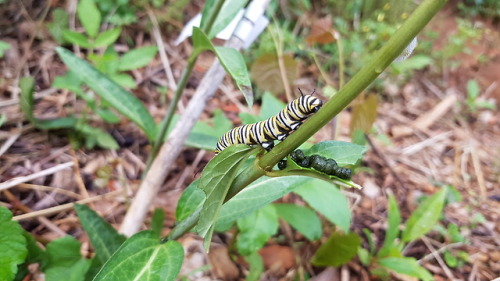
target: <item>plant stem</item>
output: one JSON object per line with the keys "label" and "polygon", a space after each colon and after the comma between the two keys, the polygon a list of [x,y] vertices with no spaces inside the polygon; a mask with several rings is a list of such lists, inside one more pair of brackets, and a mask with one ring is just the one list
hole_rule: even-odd
{"label": "plant stem", "polygon": [[[225,200],[228,201],[255,180],[264,175],[266,170],[270,170],[277,162],[285,157],[309,138],[333,118],[353,100],[381,74],[384,69],[397,58],[411,41],[424,27],[448,0],[425,0],[391,38],[384,47],[376,53],[371,61],[367,64],[333,97],[314,115],[296,131],[275,147],[270,152],[263,155],[256,163],[243,173],[236,177],[231,186]],[[196,224],[200,215],[201,206],[189,217],[176,226],[168,236],[162,241],[176,239],[193,228]]]}
{"label": "plant stem", "polygon": [[[153,161],[157,156],[159,151],[162,146],[169,128],[179,101],[183,91],[187,84],[189,78],[196,63],[198,56],[199,52],[193,52],[193,54],[188,58],[188,64],[186,68],[182,74],[173,99],[170,104],[167,113],[162,121],[159,126],[156,138],[146,164],[146,168],[143,174],[144,176],[149,169]],[[216,20],[225,1],[226,0],[216,0],[215,7],[212,13],[208,14],[209,18],[208,17],[207,24],[201,30],[206,34],[208,34]]]}

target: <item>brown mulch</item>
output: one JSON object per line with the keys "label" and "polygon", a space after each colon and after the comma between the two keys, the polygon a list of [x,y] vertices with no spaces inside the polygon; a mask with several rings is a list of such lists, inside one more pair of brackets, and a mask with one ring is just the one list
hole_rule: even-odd
{"label": "brown mulch", "polygon": [[[500,106],[500,36],[498,26],[488,22],[480,22],[488,31],[477,45],[471,45],[471,54],[459,54],[460,67],[446,71],[446,77],[439,76],[429,70],[416,73],[411,80],[402,85],[388,80],[380,97],[377,120],[374,126],[377,133],[370,136],[370,149],[362,163],[368,170],[353,177],[364,189],[349,197],[362,199],[353,207],[353,230],[362,235],[363,227],[371,230],[378,245],[382,244],[387,223],[387,193],[395,194],[404,219],[418,206],[417,198],[435,193],[441,186],[450,185],[459,190],[463,200],[447,205],[442,225],[457,224],[468,242],[452,244],[440,235],[429,234],[424,240],[409,245],[404,254],[426,261],[422,264],[439,280],[492,280],[500,275],[500,119],[499,111],[483,110],[471,114],[465,106],[467,80],[474,78],[480,83],[483,97],[495,99]],[[32,214],[20,224],[43,244],[65,235],[72,235],[84,242],[88,241],[72,208],[46,213],[50,208],[79,200],[91,199],[90,206],[116,227],[120,225],[133,192],[139,182],[150,147],[142,134],[135,126],[124,120],[113,127],[96,121],[92,124],[110,132],[122,146],[116,151],[93,149],[73,149],[65,132],[36,130],[26,119],[20,110],[18,80],[25,75],[36,78],[36,117],[41,118],[64,117],[80,111],[86,106],[70,92],[51,89],[53,78],[67,71],[53,50],[56,44],[41,24],[45,5],[37,6],[38,1],[23,1],[28,9],[19,9],[14,0],[0,7],[0,39],[9,43],[11,48],[0,61],[0,114],[6,114],[8,120],[0,129],[0,184],[19,177],[36,176],[30,180],[0,191],[0,204],[8,207],[15,215]],[[306,272],[314,276],[315,280],[372,280],[368,270],[356,259],[338,269],[314,268],[307,262],[318,245],[305,244],[298,249],[288,241],[270,242],[261,252],[266,266],[265,280],[294,280],[295,274]],[[211,262],[212,270],[191,276],[197,280],[210,280],[216,276],[224,280],[243,280],[248,269],[234,258],[225,238],[234,234],[228,233],[214,239],[215,250],[206,255],[198,238],[191,234],[180,239],[187,251],[184,274]],[[192,164],[199,151],[185,148],[153,205],[163,207],[166,213],[165,233],[174,225],[176,202],[183,190],[213,155],[207,152],[198,164]],[[168,84],[158,57],[150,66],[130,73],[141,83],[135,92],[158,122],[169,105],[159,101],[156,86]],[[470,260],[459,268],[450,268],[435,259],[433,253],[449,247],[453,251],[463,250],[469,254]],[[429,27],[446,37],[456,31],[453,10],[448,9],[441,12]],[[175,78],[179,77],[191,48],[187,42],[171,48],[171,65]],[[129,36],[146,45],[155,45],[146,29],[147,15],[130,29]],[[181,103],[186,103],[213,57],[200,58],[199,66]],[[342,140],[348,140],[351,114],[346,110],[339,115]],[[209,107],[234,107],[224,94],[219,93]],[[331,139],[331,127],[318,132],[318,140]],[[187,14],[194,15],[202,6],[193,4],[187,6]],[[286,226],[282,225],[280,231],[286,237],[297,239]],[[54,167],[61,167],[59,171],[44,175],[36,174]],[[171,42],[178,33],[170,32],[164,42]],[[478,53],[488,58],[486,62],[478,62]],[[54,1],[52,9],[65,1]],[[122,51],[127,49],[127,45],[117,45]],[[166,22],[171,28],[179,23]],[[437,42],[435,48],[445,43]]]}

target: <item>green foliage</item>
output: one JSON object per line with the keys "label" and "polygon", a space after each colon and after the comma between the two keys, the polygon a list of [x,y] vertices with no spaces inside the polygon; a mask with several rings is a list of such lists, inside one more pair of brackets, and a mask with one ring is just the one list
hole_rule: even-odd
{"label": "green foliage", "polygon": [[238,219],[267,205],[283,196],[311,179],[306,177],[298,176],[289,176],[287,177],[281,177],[271,178],[263,177],[249,185],[241,192],[239,193],[222,206],[216,228],[218,231],[227,229]]}
{"label": "green foliage", "polygon": [[7,42],[0,40],[0,58],[3,58],[4,55],[6,50],[10,49],[10,44],[7,43]]}
{"label": "green foliage", "polygon": [[[235,17],[241,9],[245,6],[248,1],[234,0],[230,0],[228,1],[224,1],[223,5],[216,18],[208,34],[208,38],[212,39],[221,31],[229,25],[229,24]],[[209,5],[208,0],[204,7],[201,26],[202,30],[205,24],[206,26],[207,24],[208,13],[213,12],[213,5]]]}
{"label": "green foliage", "polygon": [[311,179],[294,189],[294,192],[301,196],[311,207],[345,232],[349,232],[351,221],[351,213],[349,208],[348,201],[344,194],[341,193],[337,187],[327,182],[317,179]]}
{"label": "green foliage", "polygon": [[331,158],[335,160],[340,166],[349,165],[356,165],[361,158],[364,153],[366,153],[367,149],[365,146],[362,146],[351,143],[338,141],[324,141],[314,145],[309,149],[304,152],[306,155],[310,155],[317,154],[327,158]]}
{"label": "green foliage", "polygon": [[472,113],[476,113],[479,109],[483,108],[486,109],[495,110],[496,106],[493,102],[485,100],[481,98],[480,97],[480,89],[479,85],[475,79],[470,79],[467,83],[467,98],[465,102],[469,111]]}
{"label": "green foliage", "polygon": [[79,0],[77,11],[78,17],[88,35],[94,38],[98,33],[101,22],[101,15],[94,1],[95,0]]}
{"label": "green foliage", "polygon": [[126,91],[107,77],[103,75],[97,70],[85,61],[77,57],[72,53],[65,49],[58,47],[56,50],[63,61],[73,72],[78,78],[84,82],[97,94],[112,107],[138,125],[145,133],[150,140],[154,139],[156,132],[155,123],[152,117],[142,103],[134,96],[130,93]]}
{"label": "green foliage", "polygon": [[402,242],[409,242],[415,240],[424,235],[434,227],[438,220],[442,212],[444,205],[445,197],[447,192],[447,188],[442,188],[439,192],[428,198],[423,202],[419,206],[412,214],[408,220],[407,220],[405,228],[402,234]]}
{"label": "green foliage", "polygon": [[26,239],[23,234],[24,231],[17,222],[11,221],[12,214],[6,207],[0,206],[0,280],[12,280],[18,271],[17,265],[23,263],[28,254]]}
{"label": "green foliage", "polygon": [[245,97],[248,105],[252,107],[253,101],[253,97],[252,88],[245,62],[240,52],[232,48],[214,46],[209,39],[203,32],[201,29],[195,27],[192,34],[194,49],[192,56],[197,57],[201,51],[209,50],[215,53],[215,54],[226,71],[233,79],[236,84]]}
{"label": "green foliage", "polygon": [[418,263],[414,258],[402,257],[387,257],[379,260],[379,264],[393,271],[410,276],[416,277],[422,280],[435,280],[430,273],[418,264]]}
{"label": "green foliage", "polygon": [[245,257],[245,261],[249,264],[250,269],[248,274],[246,278],[246,281],[255,281],[260,280],[261,275],[264,270],[264,267],[262,259],[260,255],[256,252],[253,253]]}
{"label": "green foliage", "polygon": [[184,251],[180,243],[173,241],[169,241],[161,244],[156,234],[152,231],[144,231],[136,234],[125,241],[111,258],[106,263],[96,276],[94,281],[99,281],[104,280],[108,281],[147,280],[175,280],[180,270],[183,261]]}
{"label": "green foliage", "polygon": [[115,230],[110,224],[105,221],[94,211],[85,205],[75,204],[74,208],[85,231],[88,235],[91,243],[95,250],[96,254],[90,270],[86,277],[89,279],[93,278],[102,266],[116,251],[125,240],[126,238]]}
{"label": "green foliage", "polygon": [[198,223],[197,228],[199,235],[205,239],[204,246],[208,250],[211,241],[216,221],[219,215],[220,210],[224,202],[230,186],[236,176],[240,166],[254,151],[245,145],[236,145],[228,148],[223,151],[214,158],[207,164],[199,181],[198,186],[204,192],[206,196]]}
{"label": "green foliage", "polygon": [[156,208],[153,214],[152,220],[151,223],[151,228],[154,233],[159,237],[160,237],[163,228],[163,224],[165,219],[165,211],[161,208]]}
{"label": "green foliage", "polygon": [[34,101],[33,97],[34,79],[31,77],[25,77],[20,80],[21,94],[21,100],[20,104],[23,112],[31,123],[36,127],[43,130],[64,129],[70,129],[74,131],[70,136],[70,137],[74,143],[84,142],[85,146],[90,149],[97,145],[103,148],[113,149],[117,149],[118,145],[114,139],[106,132],[98,128],[95,128],[85,123],[85,119],[83,118],[78,119],[74,117],[67,117],[50,120],[41,120],[34,117]]}
{"label": "green foliage", "polygon": [[498,19],[500,16],[500,3],[496,0],[466,0],[458,3],[458,7],[461,12],[467,17],[475,17],[479,15],[489,18],[494,19]]}
{"label": "green foliage", "polygon": [[356,233],[344,234],[338,232],[334,232],[325,243],[320,246],[313,258],[312,261],[313,264],[319,266],[339,266],[346,263],[354,257],[356,253],[358,248],[361,244],[361,239]]}
{"label": "green foliage", "polygon": [[445,261],[447,265],[453,268],[458,268],[462,267],[465,263],[469,262],[470,258],[467,252],[463,251],[457,251],[453,252],[449,251],[445,251],[443,256]]}
{"label": "green foliage", "polygon": [[397,245],[396,240],[399,235],[399,226],[401,222],[401,217],[397,203],[395,198],[392,194],[388,196],[389,202],[388,211],[388,226],[383,245],[378,254],[379,258],[380,257],[390,256],[390,251]]}
{"label": "green foliage", "polygon": [[311,241],[318,240],[322,235],[322,229],[321,222],[319,218],[315,212],[305,207],[299,206],[292,204],[275,204],[274,206],[280,218],[284,219],[288,223],[299,232],[304,235],[307,239]]}
{"label": "green foliage", "polygon": [[268,205],[242,218],[238,219],[237,224],[240,232],[238,236],[236,245],[239,253],[245,256],[247,256],[257,252],[269,239],[269,238],[277,233],[279,224],[277,210],[279,209],[274,205]]}
{"label": "green foliage", "polygon": [[401,235],[401,240],[398,239],[400,235],[399,226],[401,222],[401,216],[394,196],[389,196],[388,226],[383,244],[378,253],[376,253],[375,244],[371,237],[369,230],[365,231],[369,239],[370,251],[360,248],[358,250],[358,255],[362,263],[366,265],[373,265],[371,273],[380,277],[387,277],[391,271],[419,278],[423,280],[432,280],[432,277],[428,271],[419,265],[417,261],[413,258],[404,257],[402,253],[403,247],[408,243],[414,241],[434,228],[442,212],[447,192],[447,188],[445,187],[437,193],[430,197],[426,198],[412,214],[406,222],[406,226]]}
{"label": "green foliage", "polygon": [[146,47],[138,48],[130,51],[130,52],[124,54],[119,61],[118,70],[123,71],[131,70],[143,67],[150,63],[156,54],[159,49],[155,46],[148,46]]}
{"label": "green foliage", "polygon": [[184,191],[178,201],[176,211],[176,220],[181,221],[185,219],[194,212],[197,208],[201,207],[204,202],[206,198],[205,194],[202,190],[197,187],[199,180],[197,179],[190,184]]}
{"label": "green foliage", "polygon": [[67,237],[60,238],[49,243],[46,247],[47,261],[42,268],[45,273],[47,280],[60,280],[79,281],[83,281],[85,274],[88,270],[92,261],[81,256],[80,252],[81,242],[70,236],[65,236]]}

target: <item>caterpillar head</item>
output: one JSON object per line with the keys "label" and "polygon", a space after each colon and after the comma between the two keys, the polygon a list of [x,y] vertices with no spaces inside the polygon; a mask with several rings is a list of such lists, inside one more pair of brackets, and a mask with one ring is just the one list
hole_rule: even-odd
{"label": "caterpillar head", "polygon": [[302,97],[298,98],[303,100],[298,103],[305,105],[305,107],[308,111],[309,115],[310,114],[317,112],[320,109],[323,104],[322,100],[321,100],[318,98],[314,97],[311,95],[303,95],[305,96],[300,96]]}

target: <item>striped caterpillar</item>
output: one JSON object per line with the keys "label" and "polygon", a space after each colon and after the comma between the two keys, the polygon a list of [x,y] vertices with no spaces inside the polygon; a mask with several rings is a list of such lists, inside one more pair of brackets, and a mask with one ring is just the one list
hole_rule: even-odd
{"label": "striped caterpillar", "polygon": [[303,95],[301,91],[302,96],[292,101],[282,110],[276,115],[266,120],[251,124],[244,125],[234,128],[223,135],[219,140],[216,146],[215,153],[217,154],[229,146],[235,144],[241,144],[254,145],[259,144],[268,151],[274,146],[274,140],[282,141],[293,131],[294,131],[309,117],[320,109],[323,103],[320,99],[312,96],[314,92],[310,95]]}

